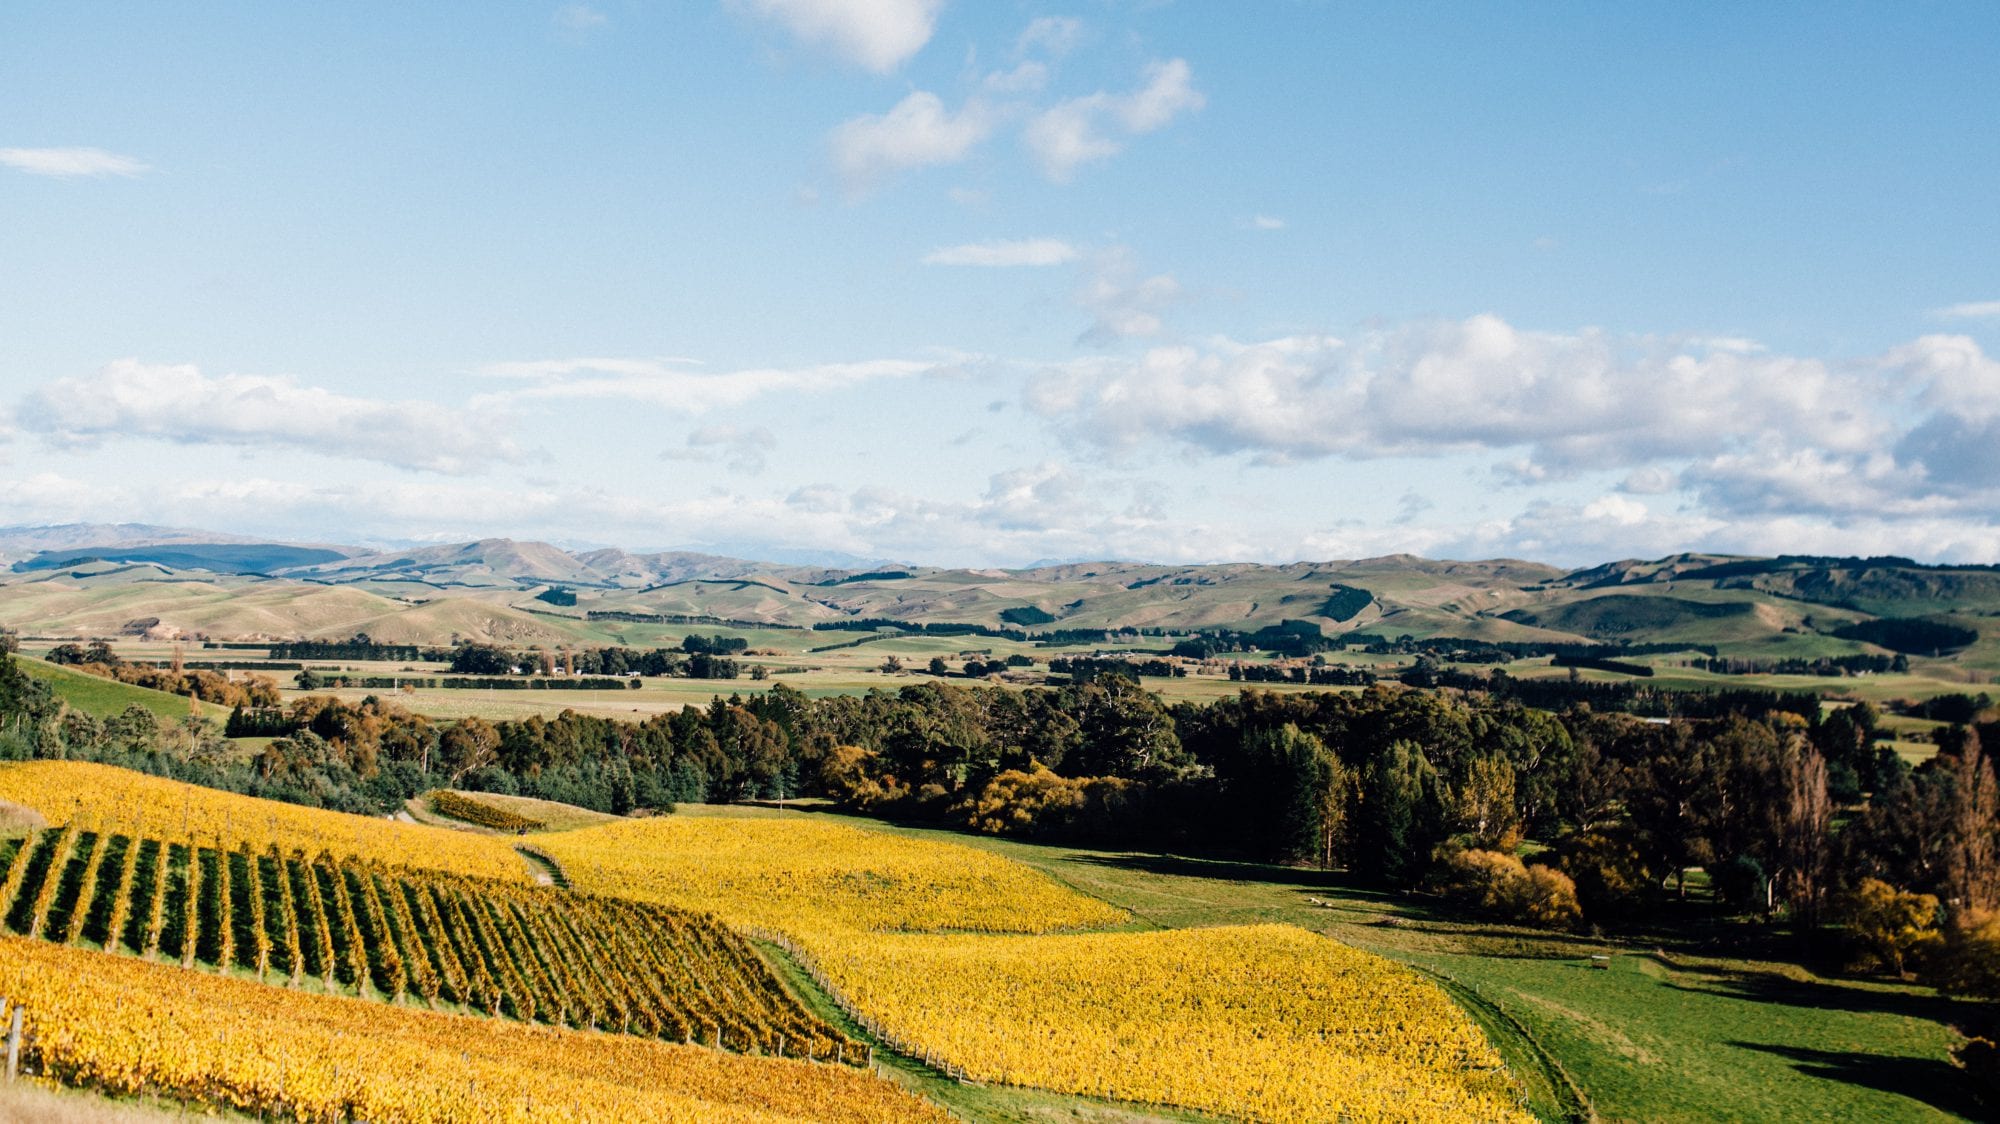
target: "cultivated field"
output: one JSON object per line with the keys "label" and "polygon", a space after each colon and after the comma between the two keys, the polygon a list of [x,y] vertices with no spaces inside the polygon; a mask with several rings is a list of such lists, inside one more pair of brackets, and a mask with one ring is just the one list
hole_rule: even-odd
{"label": "cultivated field", "polygon": [[1130,923],[1129,916],[1028,867],[977,848],[861,829],[803,813],[773,816],[708,811],[546,837],[540,842],[584,889],[717,911],[736,923],[776,932],[871,1029],[903,1049],[975,1079],[1213,1112],[1233,1119],[1528,1119],[1521,1093],[1476,1024],[1431,981],[1387,961],[1288,926],[1137,932],[1076,932]]}

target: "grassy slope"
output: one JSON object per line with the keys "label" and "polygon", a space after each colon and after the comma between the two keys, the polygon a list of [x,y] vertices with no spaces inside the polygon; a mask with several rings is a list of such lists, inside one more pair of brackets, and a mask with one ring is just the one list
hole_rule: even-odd
{"label": "grassy slope", "polygon": [[[972,843],[1029,863],[1087,892],[1130,910],[1148,924],[1171,927],[1275,921],[1298,924],[1434,973],[1500,1012],[1482,1019],[1492,1034],[1512,1024],[1555,1060],[1603,1118],[1615,1120],[1916,1121],[1978,1117],[1947,1051],[1957,1039],[1948,1022],[1970,1009],[1913,987],[1821,979],[1788,964],[1655,955],[1643,946],[1458,922],[1429,913],[1418,900],[1379,895],[1312,872],[1252,864],[1229,864],[1048,846],[877,824],[887,829]],[[1531,1046],[1516,1040],[1508,1051],[1516,1070],[1532,1070]],[[1609,971],[1589,968],[1592,953],[1613,955]],[[1550,1113],[1554,1079],[1541,1085],[1540,1108]]]}
{"label": "grassy slope", "polygon": [[29,675],[49,684],[53,691],[75,709],[101,718],[113,716],[133,705],[141,706],[163,719],[178,721],[195,712],[219,722],[228,719],[228,708],[206,703],[195,703],[193,712],[188,698],[91,675],[21,655],[16,664]]}

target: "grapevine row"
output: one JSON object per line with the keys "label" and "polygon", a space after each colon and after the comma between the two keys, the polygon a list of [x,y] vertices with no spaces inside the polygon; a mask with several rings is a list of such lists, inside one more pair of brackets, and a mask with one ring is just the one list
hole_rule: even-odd
{"label": "grapevine row", "polygon": [[564,891],[317,856],[192,842],[179,845],[71,827],[31,834],[8,860],[0,884],[0,935],[11,933],[311,988],[434,1008],[459,1008],[513,1019],[699,1044],[739,1052],[860,1063],[865,1050],[805,1009],[744,939],[708,915]]}
{"label": "grapevine row", "polygon": [[438,789],[426,795],[433,810],[442,815],[461,821],[502,831],[516,832],[539,831],[547,826],[544,821],[515,813],[478,799],[449,789]]}

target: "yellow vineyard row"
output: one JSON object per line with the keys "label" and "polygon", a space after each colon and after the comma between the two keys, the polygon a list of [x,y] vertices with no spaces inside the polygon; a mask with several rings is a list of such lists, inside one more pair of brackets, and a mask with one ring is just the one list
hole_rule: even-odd
{"label": "yellow vineyard row", "polygon": [[0,995],[25,1006],[34,1039],[28,1065],[53,1079],[115,1093],[148,1091],[219,1107],[319,1121],[362,1119],[387,1122],[528,1121],[945,1121],[944,1113],[877,1077],[848,1067],[733,1055],[616,1035],[548,1029],[293,991],[22,938],[0,937]]}
{"label": "yellow vineyard row", "polygon": [[1076,892],[1030,867],[972,847],[924,841],[817,820],[703,815],[636,820],[538,838],[537,846],[557,859],[577,886],[599,893],[710,911],[731,922],[795,932],[832,925],[871,931],[1040,933],[1114,925],[1127,920],[1123,912]]}

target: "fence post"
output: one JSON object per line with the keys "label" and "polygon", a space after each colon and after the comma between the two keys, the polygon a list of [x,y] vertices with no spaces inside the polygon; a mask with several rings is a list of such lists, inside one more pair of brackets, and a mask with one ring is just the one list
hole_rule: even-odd
{"label": "fence post", "polygon": [[22,1008],[19,1004],[12,1006],[7,1041],[6,1078],[10,1084],[17,1078],[22,1029]]}

